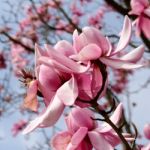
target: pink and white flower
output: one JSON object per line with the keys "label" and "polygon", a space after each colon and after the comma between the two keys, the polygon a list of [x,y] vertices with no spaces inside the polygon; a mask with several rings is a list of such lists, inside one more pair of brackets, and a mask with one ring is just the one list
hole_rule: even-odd
{"label": "pink and white flower", "polygon": [[[94,65],[90,65],[90,61],[86,64],[82,64],[73,60],[68,57],[76,52],[74,50],[70,43],[66,41],[60,41],[53,47],[46,45],[45,46],[46,51],[45,51],[36,45],[36,56],[35,69],[36,79],[33,83],[37,82],[37,84],[32,84],[29,90],[26,99],[32,101],[36,94],[38,90],[42,93],[46,107],[43,113],[30,123],[24,131],[24,133],[30,132],[38,127],[44,127],[51,126],[56,123],[59,118],[63,112],[65,106],[70,106],[76,104],[84,106],[82,103],[78,103],[76,102],[78,98],[86,100],[91,100],[96,96],[102,85],[102,76],[98,66]],[[33,91],[31,93],[30,89]]]}
{"label": "pink and white flower", "polygon": [[[116,55],[122,50],[126,47],[130,39],[131,33],[131,22],[128,17],[126,17],[120,39],[117,48],[113,49],[109,40],[102,35],[96,28],[87,27],[83,28],[83,31],[79,36],[76,30],[73,34],[73,46],[68,42],[63,40],[58,42],[54,47],[49,45],[45,45],[45,51],[36,45],[36,54],[35,71],[37,83],[38,85],[33,88],[34,94],[31,96],[35,98],[38,89],[42,93],[46,107],[43,113],[30,123],[24,131],[24,133],[30,132],[38,127],[46,127],[54,125],[59,118],[63,112],[65,106],[69,106],[77,104],[82,107],[87,106],[83,104],[79,99],[89,101],[93,100],[97,94],[101,89],[103,84],[103,78],[101,72],[100,66],[96,62],[96,60],[100,61],[104,64],[118,69],[130,69],[137,68],[143,66],[140,64],[135,64],[142,56],[144,50],[143,45],[139,47],[119,58],[113,57]],[[107,84],[106,80],[103,90],[98,97],[102,97],[105,91]],[[28,92],[30,93],[30,89]]]}
{"label": "pink and white flower", "polygon": [[150,2],[147,0],[131,0],[131,8],[132,10],[128,13],[131,14],[136,15],[137,17],[137,18],[134,23],[136,24],[136,31],[137,35],[140,35],[142,31],[144,35],[149,39],[150,39],[150,33],[149,29],[150,23]]}
{"label": "pink and white flower", "polygon": [[[52,138],[51,144],[54,150],[92,150],[93,146],[96,150],[113,150],[115,146],[119,144],[120,140],[118,136],[112,128],[106,123],[104,123],[98,126],[97,122],[91,119],[94,118],[94,114],[89,110],[84,108],[75,107],[72,111],[66,118],[66,122],[68,129],[69,130],[59,133]],[[122,104],[119,104],[114,113],[110,118],[112,122],[116,125],[118,124],[121,118],[122,114]],[[134,139],[130,137],[126,137],[127,135],[126,133],[125,136],[126,140],[130,141],[134,140]]]}
{"label": "pink and white flower", "polygon": [[129,52],[118,58],[117,55],[124,49],[125,49],[129,42],[131,37],[131,31],[132,27],[130,19],[126,16],[125,19],[120,39],[116,48],[114,49],[111,44],[109,40],[100,33],[98,29],[91,27],[84,27],[81,34],[78,35],[78,34],[77,30],[74,31],[73,36],[73,44],[74,48],[79,52],[76,54],[71,56],[71,58],[80,61],[85,61],[94,60],[98,59],[107,66],[114,67],[112,68],[119,69],[131,69],[138,68],[144,66],[141,64],[135,64],[136,62],[140,60],[143,54],[144,50],[144,46],[142,45]]}

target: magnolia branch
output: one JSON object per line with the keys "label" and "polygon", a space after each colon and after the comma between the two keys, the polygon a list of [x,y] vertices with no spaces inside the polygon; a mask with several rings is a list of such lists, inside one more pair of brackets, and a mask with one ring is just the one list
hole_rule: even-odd
{"label": "magnolia branch", "polygon": [[19,45],[26,49],[26,50],[30,52],[34,52],[34,49],[30,47],[28,47],[28,46],[24,44],[20,41],[14,38],[6,32],[2,32],[0,33],[7,37],[10,41]]}
{"label": "magnolia branch", "polygon": [[48,24],[47,21],[44,20],[42,15],[39,13],[38,13],[37,9],[33,0],[30,0],[35,11],[38,16],[38,17],[42,23],[46,25],[46,28],[47,26],[50,30],[59,31],[57,30],[64,31],[65,30],[66,32],[71,33],[73,33],[68,31],[63,28],[57,28]]}
{"label": "magnolia branch", "polygon": [[70,17],[69,17],[65,11],[62,7],[60,7],[59,3],[55,0],[53,0],[54,2],[57,6],[59,10],[64,16],[72,26],[80,32],[82,32],[82,29],[80,28],[74,23],[73,22]]}

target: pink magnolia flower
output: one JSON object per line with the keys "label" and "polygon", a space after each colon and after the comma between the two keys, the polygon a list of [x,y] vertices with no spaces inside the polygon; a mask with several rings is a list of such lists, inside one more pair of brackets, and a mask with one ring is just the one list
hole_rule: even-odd
{"label": "pink magnolia flower", "polygon": [[150,23],[150,4],[148,0],[131,0],[131,6],[132,10],[128,13],[133,14],[138,16],[136,20],[135,19],[136,29],[137,35],[140,35],[142,31],[146,37],[150,39],[150,33],[149,29]]}
{"label": "pink magnolia flower", "polygon": [[134,64],[142,57],[144,50],[144,46],[142,45],[128,53],[118,58],[117,55],[126,47],[129,42],[131,35],[131,30],[132,28],[130,19],[126,16],[125,19],[119,42],[116,48],[114,49],[108,39],[101,34],[98,29],[91,27],[87,27],[83,28],[82,32],[79,36],[77,30],[74,31],[73,36],[74,44],[73,42],[74,48],[79,52],[76,54],[71,56],[71,58],[72,58],[79,61],[83,61],[94,60],[98,59],[105,64],[105,65],[110,66],[116,69],[129,69],[138,68],[144,65],[140,64]]}
{"label": "pink magnolia flower", "polygon": [[102,76],[98,66],[94,64],[90,66],[90,62],[84,64],[74,61],[68,57],[76,52],[70,43],[66,41],[59,41],[54,47],[54,48],[48,45],[45,45],[46,51],[45,51],[38,46],[36,46],[36,60],[35,64],[36,68],[35,69],[36,79],[29,89],[26,97],[27,101],[33,100],[35,102],[36,95],[38,90],[41,92],[44,98],[44,102],[46,106],[46,108],[43,113],[39,115],[36,119],[31,122],[24,131],[24,133],[30,132],[38,127],[43,127],[52,126],[58,120],[64,109],[66,105],[69,106],[76,104],[83,106],[82,103],[76,102],[78,99],[91,100],[96,96],[102,85]]}
{"label": "pink magnolia flower", "polygon": [[[100,90],[102,86],[102,76],[99,67],[93,60],[99,60],[105,64],[117,68],[130,69],[140,67],[143,65],[134,64],[134,62],[138,61],[142,56],[144,49],[142,45],[140,47],[119,58],[114,58],[113,56],[118,54],[122,49],[124,49],[129,41],[131,33],[131,24],[130,20],[126,17],[121,37],[117,47],[115,50],[113,50],[110,43],[107,38],[101,35],[97,29],[88,27],[84,28],[82,33],[79,36],[76,30],[73,35],[73,47],[69,42],[65,41],[61,41],[56,44],[54,48],[49,45],[45,45],[46,52],[40,48],[41,47],[36,46],[36,65],[35,71],[38,85],[35,89],[31,87],[31,89],[34,89],[34,97],[38,90],[42,93],[46,107],[43,113],[30,123],[24,131],[24,133],[30,132],[38,127],[43,127],[52,126],[59,118],[63,111],[66,106],[70,106],[76,104],[80,106],[84,106],[82,102],[76,100],[82,99],[88,101],[92,100],[97,94]],[[100,98],[104,93],[105,87],[100,95]],[[106,81],[105,88],[107,84]],[[29,96],[31,94],[26,94]]]}
{"label": "pink magnolia flower", "polygon": [[[102,125],[98,126],[97,122],[93,120],[94,116],[92,112],[93,111],[88,110],[88,109],[76,107],[72,111],[66,118],[67,128],[68,126],[68,131],[63,132],[59,133],[52,138],[51,144],[54,150],[92,150],[93,146],[96,150],[113,150],[115,146],[119,144],[120,140],[116,133],[114,131],[107,123],[103,123]],[[119,104],[114,113],[110,118],[112,122],[116,125],[117,125],[121,118],[122,114],[122,104]],[[125,139],[131,141],[134,139],[128,137]]]}
{"label": "pink magnolia flower", "polygon": [[146,124],[144,127],[144,134],[147,139],[150,139],[150,124]]}
{"label": "pink magnolia flower", "polygon": [[18,122],[14,124],[12,129],[11,129],[13,136],[15,136],[20,132],[24,129],[23,128],[27,125],[27,122],[23,120],[19,120]]}

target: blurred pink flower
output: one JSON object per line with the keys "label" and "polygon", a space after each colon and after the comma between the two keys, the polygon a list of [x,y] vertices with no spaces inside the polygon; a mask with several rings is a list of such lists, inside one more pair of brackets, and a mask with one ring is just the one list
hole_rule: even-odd
{"label": "blurred pink flower", "polygon": [[117,55],[126,47],[130,40],[131,34],[131,30],[132,28],[130,19],[126,16],[125,19],[120,39],[116,48],[114,50],[109,40],[102,35],[99,31],[98,29],[91,27],[84,27],[81,34],[79,36],[77,30],[74,31],[73,36],[74,44],[73,42],[74,47],[78,53],[74,55],[73,55],[70,57],[78,61],[86,61],[99,59],[102,62],[107,66],[114,67],[112,68],[119,69],[131,69],[138,68],[144,66],[141,64],[136,64],[137,61],[140,60],[144,52],[144,46],[142,45],[130,52],[118,58]]}
{"label": "blurred pink flower", "polygon": [[102,27],[102,21],[105,11],[103,8],[99,8],[99,9],[94,16],[93,14],[89,17],[88,21],[89,25],[93,26],[99,29],[100,28]]}
{"label": "blurred pink flower", "polygon": [[113,70],[114,78],[113,83],[111,85],[112,90],[113,90],[118,94],[122,93],[126,88],[129,81],[128,78],[129,75],[133,73],[132,70],[121,70],[115,69]]}
{"label": "blurred pink flower", "polygon": [[17,136],[18,133],[22,131],[27,124],[27,121],[21,120],[18,121],[18,122],[14,124],[11,130],[13,135],[13,136]]}
{"label": "blurred pink flower", "polygon": [[144,129],[144,134],[146,138],[150,140],[150,124],[145,124]]}
{"label": "blurred pink flower", "polygon": [[80,7],[79,9],[75,1],[71,4],[71,7],[70,7],[73,14],[74,15],[78,16],[79,17],[83,15],[83,12],[82,12]]}
{"label": "blurred pink flower", "polygon": [[139,34],[140,36],[141,32],[143,32],[145,36],[149,39],[150,39],[150,33],[149,29],[150,23],[150,5],[149,0],[131,0],[131,8],[132,10],[128,13],[131,14],[137,15],[137,18],[134,23],[136,24],[136,32],[138,36]]}
{"label": "blurred pink flower", "polygon": [[14,72],[16,76],[19,76],[19,70],[23,69],[28,63],[28,60],[23,57],[23,56],[26,52],[24,48],[19,45],[15,44],[12,44],[11,49],[11,53],[13,68]]}
{"label": "blurred pink flower", "polygon": [[[99,127],[96,121],[92,120],[93,117],[94,119],[94,114],[90,110],[77,107],[76,106],[66,118],[67,128],[68,126],[68,131],[62,132],[54,136],[51,142],[53,149],[58,150],[63,150],[61,149],[70,150],[92,150],[93,147],[98,150],[113,150],[115,146],[119,144],[120,140],[118,136],[110,126],[106,123],[102,123]],[[118,124],[121,118],[122,114],[122,104],[119,104],[114,113],[110,118],[112,122],[116,125]],[[131,141],[135,139],[128,137],[126,139],[126,134],[125,136],[126,140],[127,140]]]}

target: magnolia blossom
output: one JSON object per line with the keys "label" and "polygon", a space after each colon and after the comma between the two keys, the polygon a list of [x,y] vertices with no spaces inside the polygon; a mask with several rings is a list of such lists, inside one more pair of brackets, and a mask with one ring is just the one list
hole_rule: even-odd
{"label": "magnolia blossom", "polygon": [[131,8],[132,10],[128,13],[133,14],[138,16],[136,20],[135,19],[136,29],[137,35],[140,35],[142,31],[146,37],[150,39],[150,33],[149,29],[150,23],[150,5],[149,0],[131,0]]}
{"label": "magnolia blossom", "polygon": [[[84,108],[75,107],[72,111],[66,118],[66,122],[68,129],[68,131],[62,132],[54,136],[51,142],[52,148],[55,150],[92,150],[93,146],[96,150],[113,150],[115,146],[119,144],[120,140],[118,136],[112,128],[106,123],[104,123],[98,126],[97,122],[91,119],[94,118],[94,114],[89,110]],[[118,124],[121,118],[122,114],[122,104],[119,104],[114,113],[110,118],[111,121],[116,125]],[[130,137],[126,137],[130,135],[125,134],[125,138],[130,141],[134,140],[134,139]]]}
{"label": "magnolia blossom", "polygon": [[94,60],[98,59],[106,65],[112,67],[116,69],[131,69],[138,68],[144,65],[140,64],[137,64],[136,62],[141,59],[142,56],[144,51],[144,46],[142,45],[129,52],[118,58],[117,56],[128,44],[130,40],[131,35],[131,31],[132,27],[130,19],[126,16],[125,19],[120,39],[116,48],[114,50],[109,40],[100,33],[98,29],[91,27],[84,27],[81,34],[79,36],[77,30],[74,31],[73,36],[73,41],[74,46],[78,52],[77,54],[71,56],[71,58],[79,61],[83,61]]}
{"label": "magnolia blossom", "polygon": [[[36,80],[32,81],[29,85],[29,90],[28,88],[27,96],[24,103],[28,108],[28,104],[33,104],[32,107],[33,110],[37,108],[37,102],[36,97],[38,90],[41,92],[44,98],[44,102],[46,106],[46,108],[42,114],[38,116],[35,120],[31,121],[31,122],[24,131],[24,133],[28,133],[38,127],[44,127],[51,126],[58,120],[64,109],[66,105],[69,106],[74,105],[75,103],[81,106],[84,106],[82,102],[75,102],[79,99],[81,99],[89,101],[93,99],[101,88],[102,84],[102,76],[100,70],[98,66],[94,64],[90,66],[90,62],[82,64],[73,60],[68,56],[75,54],[75,50],[69,42],[65,41],[59,41],[54,47],[54,48],[49,45],[45,45],[45,51],[36,45],[36,57],[35,68]],[[33,102],[28,103],[32,100]],[[35,103],[35,107],[33,106]]]}
{"label": "magnolia blossom", "polygon": [[147,139],[150,139],[150,124],[146,124],[144,127],[144,134]]}
{"label": "magnolia blossom", "polygon": [[98,95],[100,99],[105,93],[105,90],[107,86],[107,78],[105,85],[103,82],[103,78],[101,72],[101,68],[97,62],[101,62],[100,61],[106,65],[111,66],[118,69],[130,69],[137,68],[143,66],[140,64],[135,64],[142,56],[144,50],[143,45],[139,47],[119,58],[114,58],[114,55],[117,55],[121,50],[125,48],[128,43],[130,39],[131,33],[131,21],[126,16],[121,37],[116,49],[112,49],[112,47],[108,39],[101,35],[99,31],[95,28],[87,27],[83,28],[83,31],[79,36],[76,30],[73,34],[73,45],[68,42],[63,40],[58,42],[54,47],[49,45],[45,45],[45,50],[36,45],[36,55],[35,70],[37,85],[33,83],[30,87],[33,92],[28,91],[27,97],[27,101],[34,100],[36,105],[36,95],[39,90],[42,93],[46,107],[43,113],[30,123],[24,131],[24,133],[28,133],[38,127],[43,127],[52,126],[57,121],[64,110],[65,106],[78,105],[82,107],[88,106],[80,100],[92,101],[97,95],[97,94],[101,89],[103,84],[104,84],[102,92]]}

